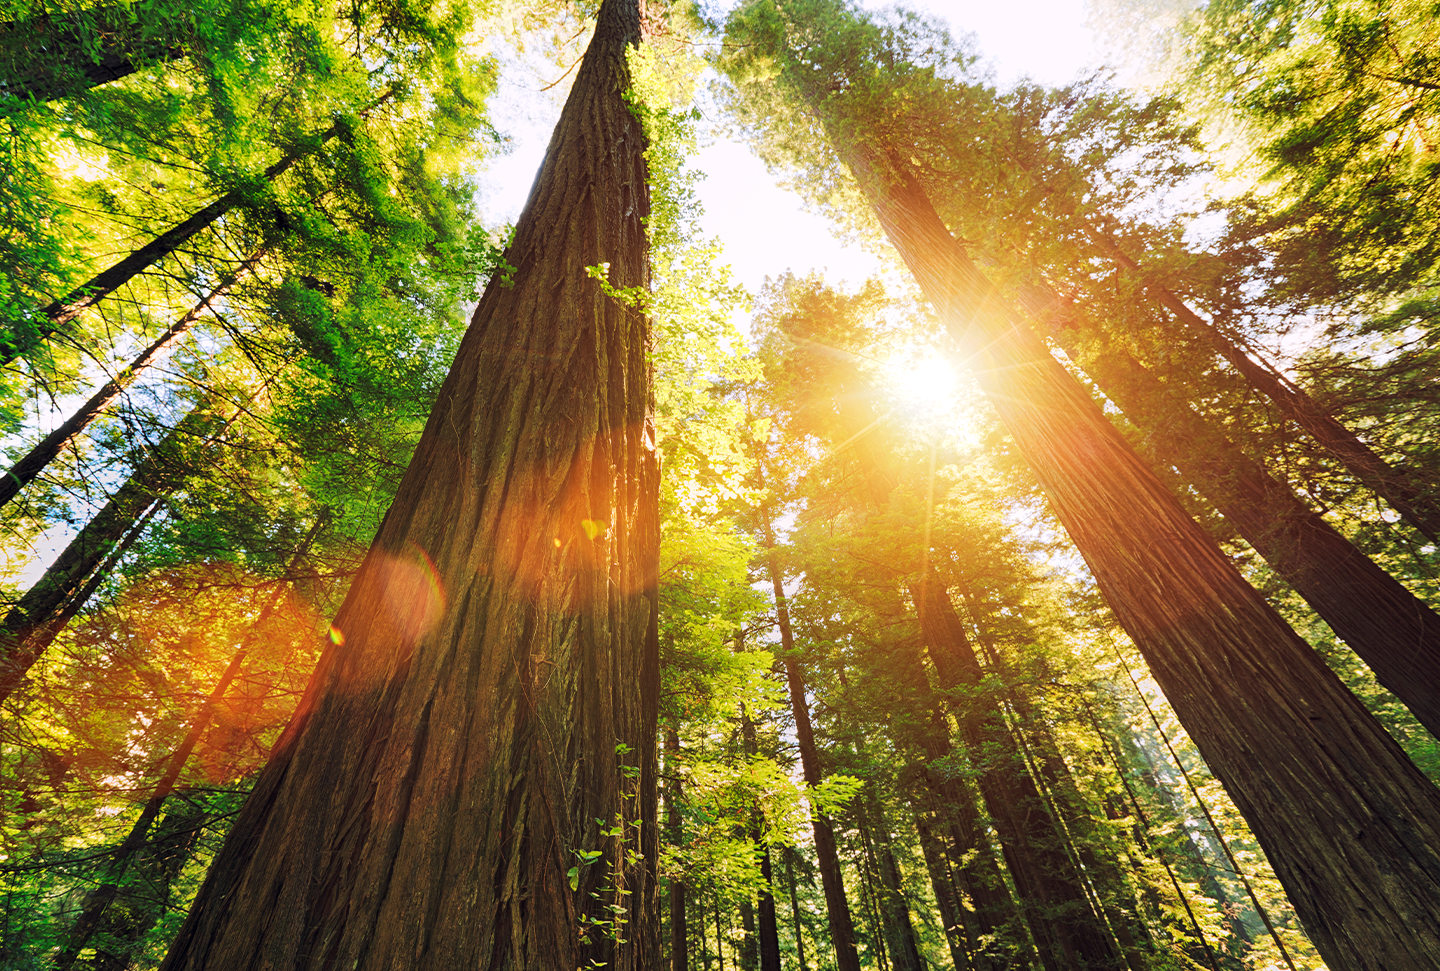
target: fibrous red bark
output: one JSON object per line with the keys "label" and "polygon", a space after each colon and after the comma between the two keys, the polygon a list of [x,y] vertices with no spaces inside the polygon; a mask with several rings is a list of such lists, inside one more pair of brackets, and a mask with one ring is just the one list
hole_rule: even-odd
{"label": "fibrous red bark", "polygon": [[647,320],[592,278],[586,267],[606,266],[611,287],[647,287],[645,137],[621,96],[630,86],[626,52],[641,39],[635,0],[607,0],[505,261],[515,270],[487,287],[392,507],[336,619],[333,640],[168,955],[164,968],[572,969],[598,962],[618,971],[653,968],[658,958],[655,738],[658,664],[654,586],[658,543],[658,470],[651,423]]}

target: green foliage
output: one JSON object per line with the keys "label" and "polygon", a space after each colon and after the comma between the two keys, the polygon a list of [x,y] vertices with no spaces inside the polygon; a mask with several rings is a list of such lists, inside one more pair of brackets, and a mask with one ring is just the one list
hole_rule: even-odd
{"label": "green foliage", "polygon": [[1240,136],[1258,157],[1264,183],[1245,202],[1240,234],[1261,234],[1275,255],[1272,280],[1289,297],[1315,303],[1343,298],[1382,309],[1390,296],[1431,291],[1439,284],[1434,269],[1440,254],[1440,159],[1433,130],[1440,111],[1440,9],[1432,0],[1363,1],[1211,0],[1189,22],[1183,59],[1190,76],[1187,83],[1199,106],[1238,128]]}

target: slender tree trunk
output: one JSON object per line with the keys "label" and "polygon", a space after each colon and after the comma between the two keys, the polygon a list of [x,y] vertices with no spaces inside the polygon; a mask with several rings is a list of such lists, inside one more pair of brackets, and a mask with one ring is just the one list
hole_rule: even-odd
{"label": "slender tree trunk", "polygon": [[974,367],[977,377],[1119,618],[1206,759],[1252,826],[1318,949],[1335,971],[1427,971],[1440,962],[1440,794],[1316,655],[1260,597],[1135,455],[1084,391],[999,297],[940,220],[907,161],[859,141],[828,102],[817,109],[821,121],[873,207],[884,230]]}
{"label": "slender tree trunk", "polygon": [[[1142,849],[1153,854],[1165,869],[1177,898],[1182,905],[1200,946],[1201,953],[1197,958],[1192,949],[1191,958],[1198,963],[1202,962],[1212,971],[1220,971],[1220,963],[1202,928],[1184,891],[1174,866],[1163,848],[1149,839],[1151,824],[1126,773],[1124,766],[1110,745],[1110,736],[1099,724],[1092,711],[1091,719],[1102,747],[1109,755],[1122,785],[1125,790],[1135,818],[1135,836]],[[1240,971],[1227,964],[1227,971]],[[1237,925],[1241,926],[1238,921],[1231,921],[1232,929]]]}
{"label": "slender tree trunk", "polygon": [[[1405,471],[1390,465],[1351,431],[1325,411],[1309,394],[1245,352],[1209,321],[1204,320],[1170,289],[1147,277],[1142,279],[1142,286],[1177,317],[1198,332],[1208,345],[1250,383],[1251,387],[1274,402],[1288,418],[1307,431],[1367,487],[1385,499],[1409,523],[1433,543],[1440,543],[1440,504]],[[1112,238],[1094,231],[1091,235],[1119,266],[1132,273],[1142,273],[1138,264],[1123,252]]]}
{"label": "slender tree trunk", "polygon": [[134,359],[125,369],[103,385],[63,423],[19,460],[0,481],[0,506],[6,504],[27,484],[35,478],[93,421],[107,410],[141,374],[161,361],[182,337],[190,331],[217,298],[225,293],[245,273],[252,269],[259,257],[258,253],[244,261],[236,271],[227,275],[185,315],[163,333]]}
{"label": "slender tree trunk", "polygon": [[777,910],[773,894],[774,886],[772,861],[770,848],[768,844],[760,847],[760,867],[762,883],[758,906],[760,958],[760,971],[781,971],[782,965],[778,933]]}
{"label": "slender tree trunk", "polygon": [[[1046,968],[1053,971],[1077,967],[1119,970],[1124,962],[1102,918],[1091,907],[1084,876],[1068,854],[1066,833],[1046,804],[1027,768],[1020,746],[1009,731],[997,700],[982,697],[970,711],[958,713],[969,755],[979,770],[978,783],[1001,840],[1003,853],[1021,899],[1021,905]],[[979,662],[943,587],[923,579],[909,584],[909,593],[919,615],[924,640],[944,687],[979,687],[982,675]],[[834,403],[859,461],[869,500],[877,509],[886,506],[897,484],[871,439],[862,434],[877,421],[870,389],[858,373],[847,373],[836,365],[841,400]],[[923,672],[910,672],[910,687],[925,694]],[[793,323],[796,337],[808,338],[803,321]]]}
{"label": "slender tree trunk", "polygon": [[794,857],[796,851],[788,846],[784,851],[787,873],[787,881],[791,905],[796,947],[796,955],[799,971],[809,971],[805,957],[803,927],[795,880]]}
{"label": "slender tree trunk", "polygon": [[896,859],[891,834],[884,810],[877,796],[871,793],[868,806],[869,829],[873,843],[878,882],[877,893],[887,947],[893,971],[925,971],[925,965],[920,956],[900,868]]}
{"label": "slender tree trunk", "polygon": [[980,951],[980,935],[962,904],[958,887],[952,877],[950,863],[946,856],[943,843],[917,808],[914,814],[915,823],[931,884],[937,903],[947,943],[956,971],[980,971],[980,966],[971,962],[969,953]]}
{"label": "slender tree trunk", "polygon": [[[805,784],[812,789],[822,782],[818,752],[810,719],[803,670],[795,651],[782,575],[774,550],[774,540],[768,520],[764,525],[769,553],[768,566],[774,594],[784,664]],[[818,809],[811,806],[811,818],[818,863],[821,873],[831,934],[839,971],[860,971],[859,957],[832,824]]]}
{"label": "slender tree trunk", "polygon": [[[967,746],[979,768],[978,780],[987,807],[1000,835],[1004,854],[1046,971],[1069,971],[1074,968],[1101,968],[1117,971],[1125,965],[1102,921],[1093,913],[1080,876],[1065,850],[1065,838],[1028,772],[997,707],[981,698],[969,711],[958,712]],[[945,589],[933,583],[914,591],[925,638],[943,686],[979,688],[983,672]]]}
{"label": "slender tree trunk", "polygon": [[[7,364],[39,347],[41,343],[84,312],[158,262],[170,255],[190,239],[239,205],[245,198],[245,191],[237,188],[220,196],[182,222],[161,234],[40,311],[33,330],[0,340],[0,365]],[[302,158],[313,153],[341,132],[344,123],[338,121],[303,145],[294,148],[282,158],[265,169],[260,178],[271,183]],[[364,108],[361,113],[372,109],[393,97],[393,91],[387,91]]]}
{"label": "slender tree trunk", "polygon": [[[681,808],[682,795],[678,764],[680,748],[679,737],[675,729],[667,727],[665,745],[667,770],[669,777],[666,790],[667,826],[666,842],[677,848],[684,845],[683,818]],[[669,883],[670,971],[688,971],[688,931],[686,917],[687,888],[682,880],[672,877]]]}
{"label": "slender tree trunk", "polygon": [[[774,899],[770,848],[764,837],[764,820],[761,809],[757,806],[752,812],[749,836],[760,859],[761,886],[757,896],[758,940],[759,971],[781,971],[776,910]],[[742,705],[740,717],[744,749],[748,757],[758,755],[758,739],[754,721]],[[740,641],[737,637],[737,652]]]}
{"label": "slender tree trunk", "polygon": [[129,479],[76,535],[46,571],[16,603],[0,623],[0,702],[9,696],[83,603],[77,592],[84,590],[86,598],[103,578],[94,576],[101,563],[116,561],[111,556],[155,506],[171,494],[194,469],[193,459],[187,454],[191,439],[199,440],[202,448],[225,430],[233,419],[218,418],[202,401],[165,438],[146,455]]}
{"label": "slender tree trunk", "polygon": [[1239,533],[1355,652],[1430,732],[1440,738],[1440,616],[1345,538],[1281,482],[1254,461],[1122,347],[1088,322],[1083,327],[1089,338],[1082,349],[1075,344],[1082,314],[1066,313],[1052,294],[1028,293],[1024,302],[1039,319],[1051,321],[1050,334],[1146,436],[1146,444],[1162,463],[1176,467],[1220,511]]}
{"label": "slender tree trunk", "polygon": [[199,841],[200,832],[207,821],[207,814],[182,792],[172,797],[165,814],[158,819],[149,838],[133,855],[129,878],[114,896],[97,928],[93,943],[94,955],[83,958],[75,965],[87,971],[129,971],[146,936],[172,906],[172,888]]}
{"label": "slender tree trunk", "polygon": [[[166,762],[166,767],[129,833],[116,849],[100,886],[88,895],[82,912],[73,925],[66,944],[54,960],[56,971],[68,971],[99,928],[107,910],[121,892],[121,881],[132,860],[146,844],[150,830],[195,748],[208,728],[215,710],[222,701],[254,647],[267,632],[267,625],[288,596],[283,590],[263,608],[210,693],[192,719],[191,726],[181,743]],[[293,576],[318,536],[328,522],[328,516],[322,514],[302,541],[286,570],[286,578]]]}
{"label": "slender tree trunk", "polygon": [[644,316],[605,291],[586,268],[608,267],[608,285],[620,290],[648,286],[646,138],[623,98],[630,85],[626,54],[641,38],[635,0],[607,0],[506,258],[516,272],[486,289],[391,509],[333,624],[344,642],[329,649],[217,859],[162,967],[169,971],[272,965],[295,969],[570,969],[599,964],[616,971],[651,969],[658,963],[656,751],[659,676],[655,592],[659,494]]}

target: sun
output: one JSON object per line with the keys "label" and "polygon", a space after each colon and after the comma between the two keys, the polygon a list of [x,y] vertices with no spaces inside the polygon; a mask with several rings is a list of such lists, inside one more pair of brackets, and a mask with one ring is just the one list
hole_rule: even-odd
{"label": "sun", "polygon": [[959,396],[960,378],[952,364],[942,356],[932,355],[910,360],[891,366],[890,384],[903,409],[925,416],[932,416],[953,409]]}

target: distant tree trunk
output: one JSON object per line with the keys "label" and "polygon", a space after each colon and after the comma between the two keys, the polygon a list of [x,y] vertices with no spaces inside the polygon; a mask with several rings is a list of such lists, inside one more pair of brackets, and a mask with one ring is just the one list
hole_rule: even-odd
{"label": "distant tree trunk", "polygon": [[[246,193],[241,189],[234,189],[220,196],[185,220],[163,233],[38,312],[38,320],[29,332],[12,334],[0,340],[0,365],[9,364],[22,355],[33,351],[65,325],[149,268],[173,253],[187,241],[232,210],[244,200]],[[341,132],[343,124],[337,121],[327,129],[291,151],[264,170],[260,177],[263,181],[274,181],[301,159],[314,152]],[[364,108],[363,113],[390,99],[394,92],[389,90]]]}
{"label": "distant tree trunk", "polygon": [[[0,621],[0,702],[10,695],[76,612],[84,599],[76,596],[92,580],[104,580],[93,575],[102,563],[115,563],[111,555],[133,530],[134,526],[171,493],[194,471],[193,459],[186,454],[193,438],[203,446],[224,431],[234,419],[217,417],[204,402],[193,409],[142,460],[128,480],[72,540],[61,554]],[[94,587],[85,590],[86,598]]]}
{"label": "distant tree trunk", "polygon": [[647,971],[658,963],[656,750],[659,679],[655,589],[658,542],[658,473],[652,425],[647,320],[628,303],[607,294],[586,269],[608,266],[608,284],[619,290],[648,287],[646,140],[623,95],[631,88],[626,53],[641,40],[635,0],[607,0],[505,260],[516,270],[487,287],[390,511],[333,624],[344,646],[330,647],[217,859],[162,967],[172,971],[268,964],[294,969],[568,969],[601,964],[615,971]]}
{"label": "distant tree trunk", "polygon": [[72,96],[94,86],[123,78],[143,67],[184,57],[186,52],[181,28],[170,32],[170,36],[144,36],[143,25],[136,25],[125,6],[96,7],[81,14],[43,14],[28,20],[0,24],[0,103],[8,96],[23,101],[47,101]]}
{"label": "distant tree trunk", "polygon": [[959,891],[953,879],[943,843],[933,830],[930,824],[917,809],[913,815],[922,851],[942,922],[948,948],[956,971],[981,971],[979,966],[970,961],[969,951],[979,952],[980,936],[971,925],[968,914],[964,910]]}
{"label": "distant tree trunk", "polygon": [[[979,697],[969,711],[957,712],[970,759],[979,768],[977,781],[996,829],[1030,929],[1048,971],[1077,967],[1118,970],[1124,963],[1101,916],[1091,908],[1084,877],[1067,853],[1068,839],[1028,772],[1022,751],[1006,725],[997,699]],[[979,687],[983,670],[944,588],[925,578],[907,585],[919,618],[923,638],[944,688]],[[857,371],[832,363],[837,382],[834,406],[853,445],[870,503],[879,510],[886,506],[898,483],[865,431],[877,421],[871,389]],[[911,669],[905,681],[923,697],[928,693],[923,671],[916,673],[914,662],[902,656],[900,666]],[[813,336],[804,320],[791,321],[792,336],[803,340]]]}
{"label": "distant tree trunk", "polygon": [[[677,848],[684,845],[683,818],[681,808],[682,791],[678,768],[680,745],[678,732],[667,726],[665,746],[668,779],[666,789],[666,843]],[[669,882],[670,964],[671,971],[688,971],[688,931],[686,917],[686,884],[673,876]]]}
{"label": "distant tree trunk", "polygon": [[[979,770],[978,780],[986,805],[999,833],[1007,865],[1020,897],[1046,971],[1068,971],[1073,968],[1120,970],[1125,965],[1103,923],[1092,910],[1080,875],[1065,851],[1066,840],[1029,773],[994,701],[981,698],[967,711],[958,712],[964,738]],[[914,591],[926,642],[943,686],[979,688],[983,673],[959,618],[943,586],[932,582]]]}
{"label": "distant tree trunk", "polygon": [[[939,219],[907,159],[863,141],[824,92],[810,91],[817,114],[894,244],[974,367],[977,377],[1127,632],[1138,644],[1176,712],[1260,840],[1315,944],[1335,971],[1419,971],[1440,964],[1440,795],[1339,680],[1242,577],[1132,451],[1085,392],[1008,308]],[[794,77],[801,92],[812,81]]]}
{"label": "distant tree trunk", "polygon": [[756,931],[755,908],[750,899],[740,900],[739,907],[741,916],[742,936],[738,963],[741,971],[759,971],[759,947]]}
{"label": "distant tree trunk", "polygon": [[1440,504],[1404,470],[1393,467],[1320,406],[1309,394],[1242,350],[1215,325],[1199,316],[1176,294],[1152,278],[1107,235],[1092,230],[1092,237],[1111,258],[1126,271],[1140,274],[1143,287],[1182,321],[1190,326],[1258,392],[1273,401],[1289,419],[1295,422],[1344,464],[1347,469],[1368,488],[1385,499],[1408,522],[1433,543],[1440,543]]}
{"label": "distant tree trunk", "polygon": [[146,936],[172,906],[172,886],[192,855],[208,818],[203,808],[195,805],[182,792],[171,799],[166,811],[155,824],[154,831],[144,845],[136,848],[127,881],[110,899],[109,906],[95,930],[93,945],[94,954],[80,959],[70,966],[90,971],[128,971]]}
{"label": "distant tree trunk", "polygon": [[791,906],[796,948],[796,955],[799,971],[809,971],[806,961],[804,947],[803,926],[795,879],[794,860],[795,850],[790,847],[786,847],[783,852],[786,861],[787,881]]}
{"label": "distant tree trunk", "polygon": [[217,298],[225,293],[245,273],[252,269],[260,255],[256,254],[244,261],[237,270],[224,276],[219,283],[186,314],[157,338],[123,370],[99,389],[65,421],[20,459],[0,480],[0,507],[9,502],[23,487],[35,478],[93,421],[107,410],[141,374],[161,361],[181,338],[190,331]]}
{"label": "distant tree trunk", "polygon": [[873,791],[869,796],[866,814],[869,834],[873,845],[878,881],[876,889],[882,925],[893,971],[925,971],[925,964],[920,956],[902,876],[894,851],[892,836],[883,806]]}
{"label": "distant tree trunk", "polygon": [[[210,693],[194,716],[186,736],[166,761],[166,766],[129,833],[113,854],[100,885],[88,895],[81,913],[73,925],[66,944],[54,960],[56,971],[68,971],[101,927],[108,908],[123,892],[121,881],[133,859],[148,842],[150,830],[166,801],[174,791],[181,773],[210,723],[217,706],[221,703],[255,645],[266,635],[269,622],[285,601],[286,593],[282,590],[263,608]],[[294,575],[316,539],[329,521],[328,515],[321,515],[302,541],[286,569],[286,578]]]}
{"label": "distant tree trunk", "polygon": [[[785,668],[804,780],[807,786],[813,788],[823,781],[809,711],[803,670],[795,651],[782,575],[774,549],[774,540],[768,520],[764,525],[767,546],[770,550],[768,564],[776,605],[777,621],[781,636],[782,662]],[[812,805],[811,818],[818,864],[821,874],[831,934],[839,971],[861,971],[853,924],[831,821]]]}
{"label": "distant tree trunk", "polygon": [[[760,858],[761,887],[758,893],[757,919],[758,923],[758,955],[760,971],[781,971],[776,909],[774,899],[770,848],[764,837],[764,817],[758,805],[752,813],[749,836]],[[756,756],[759,750],[755,723],[743,706],[740,717],[744,750],[748,756]]]}
{"label": "distant tree trunk", "polygon": [[[1136,359],[1072,308],[1064,307],[1053,293],[1029,291],[1024,299],[1028,310],[1049,324],[1049,334],[1146,435],[1146,444],[1162,462],[1175,467],[1211,502],[1242,536],[1371,669],[1381,684],[1393,692],[1431,733],[1440,738],[1440,616],[1339,533],[1283,483],[1275,479]],[[1087,338],[1083,346],[1076,344],[1082,326]]]}

